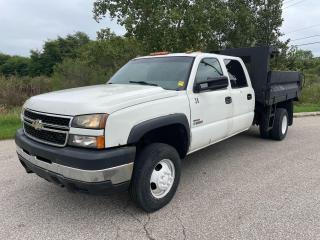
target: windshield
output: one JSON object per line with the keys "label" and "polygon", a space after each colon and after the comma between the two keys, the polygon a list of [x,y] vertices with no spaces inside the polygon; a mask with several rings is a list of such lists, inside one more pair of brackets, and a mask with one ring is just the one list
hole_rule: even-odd
{"label": "windshield", "polygon": [[194,58],[192,57],[159,57],[157,58],[146,58],[131,60],[125,65],[110,79],[109,83],[114,84],[139,84],[144,85],[159,86],[165,89],[172,90],[184,90],[187,84],[192,65]]}

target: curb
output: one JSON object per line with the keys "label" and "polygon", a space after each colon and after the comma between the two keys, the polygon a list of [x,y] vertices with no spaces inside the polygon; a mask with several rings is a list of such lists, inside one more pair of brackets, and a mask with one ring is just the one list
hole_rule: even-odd
{"label": "curb", "polygon": [[320,116],[320,112],[307,112],[303,113],[295,113],[292,115],[296,118],[307,117],[316,116]]}

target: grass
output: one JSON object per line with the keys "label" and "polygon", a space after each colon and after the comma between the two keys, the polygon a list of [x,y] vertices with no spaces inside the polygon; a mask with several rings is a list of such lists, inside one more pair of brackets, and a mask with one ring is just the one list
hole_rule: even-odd
{"label": "grass", "polygon": [[9,139],[15,138],[14,137],[17,130],[17,129],[21,128],[20,112],[20,108],[15,108],[15,109],[8,111],[0,111],[0,140]]}
{"label": "grass", "polygon": [[298,104],[294,106],[294,111],[295,113],[306,112],[319,112],[320,110],[320,103],[318,104],[305,103],[301,104]]}

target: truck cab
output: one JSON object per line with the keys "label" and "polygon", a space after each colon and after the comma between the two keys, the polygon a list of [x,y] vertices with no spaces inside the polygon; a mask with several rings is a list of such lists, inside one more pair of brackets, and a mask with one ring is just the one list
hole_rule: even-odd
{"label": "truck cab", "polygon": [[[35,173],[49,181],[74,191],[98,194],[104,194],[116,190],[128,190],[134,202],[147,212],[157,211],[171,201],[178,187],[181,171],[181,160],[191,153],[223,140],[250,128],[252,124],[260,125],[263,115],[259,114],[269,108],[259,105],[259,112],[256,107],[255,91],[245,64],[240,57],[198,52],[175,54],[162,52],[148,56],[135,58],[125,65],[105,84],[59,91],[32,97],[24,104],[21,116],[23,127],[16,134],[17,153],[20,161],[28,173]],[[281,116],[274,116],[274,124],[282,124],[282,129],[273,130],[269,121],[267,131],[271,131],[273,137],[280,136],[284,138],[287,132],[290,116],[282,111]]]}

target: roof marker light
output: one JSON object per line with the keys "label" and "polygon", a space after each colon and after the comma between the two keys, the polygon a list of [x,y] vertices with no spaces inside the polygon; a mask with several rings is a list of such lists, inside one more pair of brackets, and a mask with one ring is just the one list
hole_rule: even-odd
{"label": "roof marker light", "polygon": [[150,56],[165,55],[169,54],[169,52],[165,51],[161,51],[163,52],[156,52],[150,53]]}

